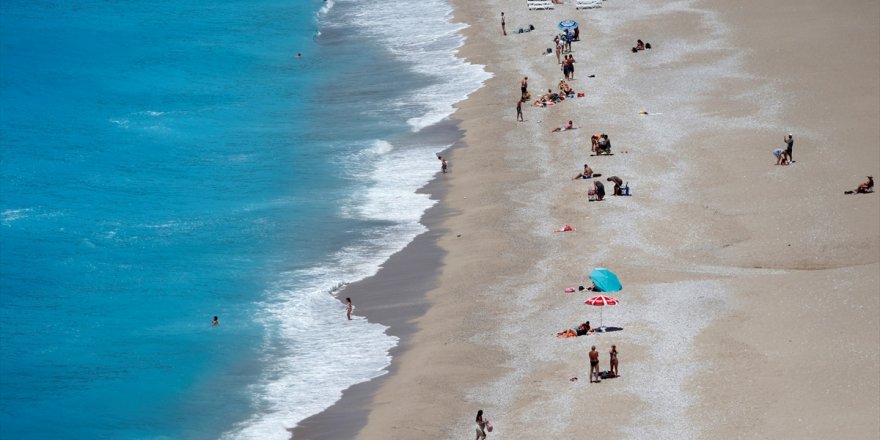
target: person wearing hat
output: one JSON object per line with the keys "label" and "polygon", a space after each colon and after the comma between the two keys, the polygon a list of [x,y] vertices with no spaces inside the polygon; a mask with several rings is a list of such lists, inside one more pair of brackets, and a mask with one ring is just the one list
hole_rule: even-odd
{"label": "person wearing hat", "polygon": [[785,138],[784,136],[784,141],[786,144],[786,151],[788,158],[789,162],[794,162],[792,153],[793,149],[793,137],[791,133],[789,133]]}

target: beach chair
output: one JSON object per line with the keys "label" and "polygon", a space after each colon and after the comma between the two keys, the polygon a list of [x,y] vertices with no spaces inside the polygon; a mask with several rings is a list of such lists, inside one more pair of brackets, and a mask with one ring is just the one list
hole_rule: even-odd
{"label": "beach chair", "polygon": [[529,10],[551,10],[555,8],[552,2],[548,0],[528,0],[527,2]]}
{"label": "beach chair", "polygon": [[577,0],[576,5],[576,9],[585,9],[602,8],[602,0]]}

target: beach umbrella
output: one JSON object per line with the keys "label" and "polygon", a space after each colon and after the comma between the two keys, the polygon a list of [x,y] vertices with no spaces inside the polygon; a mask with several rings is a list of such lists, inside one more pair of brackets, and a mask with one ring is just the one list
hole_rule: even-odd
{"label": "beach umbrella", "polygon": [[604,268],[596,268],[590,273],[589,277],[593,283],[596,291],[607,292],[613,292],[622,290],[622,286],[617,276],[609,270]]}
{"label": "beach umbrella", "polygon": [[614,298],[602,295],[591,298],[585,301],[585,304],[590,306],[603,307],[600,310],[600,328],[604,328],[603,321],[603,311],[605,306],[614,306],[619,304],[618,300]]}
{"label": "beach umbrella", "polygon": [[570,20],[566,20],[560,21],[558,25],[559,29],[564,30],[562,31],[569,30],[573,30],[577,28],[578,27],[578,23],[576,21],[572,20],[568,19]]}

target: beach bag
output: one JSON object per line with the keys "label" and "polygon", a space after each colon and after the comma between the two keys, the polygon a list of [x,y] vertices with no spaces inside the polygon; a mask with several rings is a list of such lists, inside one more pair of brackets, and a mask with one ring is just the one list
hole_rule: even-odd
{"label": "beach bag", "polygon": [[490,421],[487,420],[486,423],[486,431],[488,432],[492,432],[493,430],[493,426]]}
{"label": "beach bag", "polygon": [[651,49],[652,47],[650,43],[646,43],[645,46],[646,49]]}

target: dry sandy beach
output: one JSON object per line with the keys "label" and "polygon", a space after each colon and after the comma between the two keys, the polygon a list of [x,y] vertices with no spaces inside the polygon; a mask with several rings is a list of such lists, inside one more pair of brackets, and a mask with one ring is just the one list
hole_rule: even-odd
{"label": "dry sandy beach", "polygon": [[[600,9],[576,10],[572,0],[549,11],[528,11],[524,2],[454,0],[456,20],[470,24],[460,54],[496,75],[460,105],[455,116],[466,136],[449,154],[452,172],[437,179],[442,205],[430,213],[429,253],[439,260],[409,265],[429,280],[413,297],[414,322],[394,360],[391,374],[346,397],[335,408],[357,408],[357,420],[332,419],[364,439],[473,438],[475,411],[482,408],[496,427],[488,438],[808,438],[879,438],[880,429],[880,194],[843,195],[880,169],[880,1],[664,1],[607,0]],[[560,20],[572,18],[581,23],[580,40],[572,46],[577,63],[573,88],[587,96],[546,108],[524,105],[525,122],[514,121],[520,78],[528,76],[532,96],[557,85],[562,76],[554,55],[545,55]],[[604,311],[604,322],[623,331],[557,340],[555,333],[585,320],[598,325],[599,309],[583,305],[587,292],[563,293],[568,286],[588,285],[587,275],[594,266],[612,268],[625,286],[613,294],[622,304]],[[588,180],[571,180],[585,162],[604,177],[616,175],[629,183],[634,195],[587,202]],[[620,378],[589,384],[587,351],[596,344],[604,371],[612,343],[620,350]],[[770,150],[781,146],[785,133],[794,133],[794,164],[777,167]],[[615,156],[589,157],[590,134],[609,133]],[[320,424],[313,425],[294,438],[320,438]],[[639,37],[654,48],[635,54],[629,51]],[[550,133],[571,119],[579,130]],[[577,227],[577,232],[553,233],[564,223]],[[506,14],[508,35],[501,35],[500,12]],[[529,33],[513,33],[530,24],[537,28]]]}

